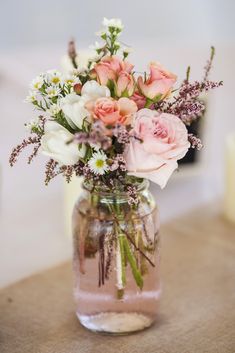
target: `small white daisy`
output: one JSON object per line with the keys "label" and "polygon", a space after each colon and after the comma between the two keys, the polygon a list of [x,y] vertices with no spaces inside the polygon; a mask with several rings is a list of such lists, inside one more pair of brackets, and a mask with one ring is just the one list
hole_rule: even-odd
{"label": "small white daisy", "polygon": [[52,104],[48,110],[47,108],[47,112],[50,116],[54,116],[58,114],[61,110],[61,108],[59,104]]}
{"label": "small white daisy", "polygon": [[99,50],[103,48],[104,48],[105,43],[104,42],[102,43],[97,42],[99,41],[95,41],[95,43],[89,46],[89,48],[95,50]]}
{"label": "small white daisy", "polygon": [[133,48],[128,46],[123,46],[125,47],[122,47],[123,52],[127,54],[129,54],[133,52]]}
{"label": "small white daisy", "polygon": [[88,163],[88,164],[90,168],[93,173],[101,175],[106,174],[104,173],[108,171],[108,166],[106,162],[107,158],[107,157],[104,152],[100,151],[94,153]]}
{"label": "small white daisy", "polygon": [[116,28],[120,30],[122,30],[124,26],[123,25],[121,19],[115,18],[110,19],[104,18],[102,23],[103,25],[104,26],[109,28],[110,27]]}
{"label": "small white daisy", "polygon": [[39,90],[42,86],[44,82],[43,78],[42,76],[38,76],[31,82],[30,87],[33,90]]}
{"label": "small white daisy", "polygon": [[35,91],[30,91],[28,95],[25,99],[24,102],[29,103],[34,103],[32,102],[37,101],[37,96]]}
{"label": "small white daisy", "polygon": [[74,75],[70,74],[72,75],[68,75],[62,76],[64,77],[62,79],[64,83],[69,85],[73,85],[77,83],[81,83],[80,82],[79,78],[75,75]]}
{"label": "small white daisy", "polygon": [[106,37],[107,33],[107,29],[106,28],[102,28],[102,29],[96,32],[95,31],[95,35],[101,37],[103,40],[104,38],[102,37]]}
{"label": "small white daisy", "polygon": [[49,86],[51,87],[46,88],[46,92],[48,97],[51,98],[58,96],[60,93],[60,89],[58,87],[54,86]]}
{"label": "small white daisy", "polygon": [[48,83],[51,83],[53,85],[59,85],[61,83],[62,79],[62,75],[59,71],[55,70],[51,70],[47,71],[47,79]]}
{"label": "small white daisy", "polygon": [[93,63],[94,64],[102,58],[103,54],[103,52],[102,52],[99,54],[96,53],[98,52],[94,52],[94,54],[90,55],[89,58],[89,62]]}
{"label": "small white daisy", "polygon": [[36,118],[27,123],[25,123],[25,126],[26,130],[31,132],[31,131],[33,127],[37,127],[39,123],[39,118]]}
{"label": "small white daisy", "polygon": [[115,43],[116,48],[119,49],[120,49],[121,45],[121,43],[117,41]]}

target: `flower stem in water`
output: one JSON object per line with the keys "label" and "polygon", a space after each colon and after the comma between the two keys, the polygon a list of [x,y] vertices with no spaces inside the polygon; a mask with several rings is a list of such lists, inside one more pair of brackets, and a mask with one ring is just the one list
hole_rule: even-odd
{"label": "flower stem in water", "polygon": [[139,270],[137,266],[136,260],[131,251],[128,241],[126,237],[123,237],[123,244],[126,256],[131,267],[133,275],[135,279],[137,285],[141,290],[143,287],[143,279]]}

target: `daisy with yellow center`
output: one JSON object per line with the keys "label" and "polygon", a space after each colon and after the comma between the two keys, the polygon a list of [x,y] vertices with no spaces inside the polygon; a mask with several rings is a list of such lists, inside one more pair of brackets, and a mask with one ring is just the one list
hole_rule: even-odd
{"label": "daisy with yellow center", "polygon": [[26,97],[25,102],[28,103],[33,103],[33,102],[37,101],[37,97],[35,91],[30,91],[28,96]]}
{"label": "daisy with yellow center", "polygon": [[101,175],[105,174],[108,170],[108,166],[106,162],[107,158],[106,154],[100,151],[94,153],[88,163],[89,166],[92,172],[96,174]]}
{"label": "daisy with yellow center", "polygon": [[48,110],[47,108],[47,112],[50,116],[55,117],[61,110],[61,108],[59,104],[52,104],[49,108]]}
{"label": "daisy with yellow center", "polygon": [[42,86],[44,82],[43,79],[43,77],[39,76],[37,77],[31,82],[30,87],[33,90],[39,90]]}
{"label": "daisy with yellow center", "polygon": [[80,82],[79,78],[75,75],[67,75],[63,77],[63,81],[64,83],[69,85],[73,85],[77,83],[81,83]]}
{"label": "daisy with yellow center", "polygon": [[58,96],[60,93],[60,89],[59,89],[55,86],[50,86],[52,87],[48,87],[46,90],[47,95],[50,99],[51,98]]}
{"label": "daisy with yellow center", "polygon": [[59,71],[55,70],[49,70],[47,73],[47,78],[48,82],[54,85],[58,85],[60,84],[62,80],[61,73]]}

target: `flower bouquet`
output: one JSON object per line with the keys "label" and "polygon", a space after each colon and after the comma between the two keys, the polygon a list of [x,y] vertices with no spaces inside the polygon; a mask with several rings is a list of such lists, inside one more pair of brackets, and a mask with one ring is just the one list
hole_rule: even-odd
{"label": "flower bouquet", "polygon": [[28,159],[29,164],[39,152],[50,158],[45,167],[45,184],[61,173],[69,183],[72,175],[84,177],[84,191],[74,208],[73,217],[75,285],[74,293],[77,306],[77,314],[81,323],[89,329],[114,333],[121,333],[140,330],[150,325],[156,317],[160,291],[159,264],[159,225],[158,214],[154,199],[148,189],[148,179],[163,188],[174,171],[178,166],[177,161],[185,156],[189,148],[201,149],[202,143],[198,137],[188,133],[187,127],[202,115],[204,105],[200,98],[201,93],[220,86],[223,82],[214,82],[207,80],[214,55],[213,47],[202,81],[189,82],[190,67],[183,82],[176,87],[176,75],[168,71],[156,61],[149,64],[149,72],[135,73],[134,65],[128,61],[129,48],[122,46],[118,40],[124,26],[119,19],[103,20],[104,29],[98,34],[102,41],[95,44],[95,55],[89,59],[84,68],[80,64],[80,56],[76,51],[73,40],[69,45],[68,57],[71,65],[71,72],[64,74],[54,69],[41,74],[32,81],[30,94],[27,99],[39,113],[37,119],[25,124],[31,135],[14,149],[9,160],[12,166],[24,148],[32,145],[33,150]]}

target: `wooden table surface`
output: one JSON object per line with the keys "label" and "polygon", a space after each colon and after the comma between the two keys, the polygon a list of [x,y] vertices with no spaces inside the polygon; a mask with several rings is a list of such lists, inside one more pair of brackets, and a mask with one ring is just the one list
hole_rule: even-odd
{"label": "wooden table surface", "polygon": [[26,279],[0,291],[0,353],[111,353],[115,352],[124,353],[235,353],[235,226],[228,223],[224,220],[215,207],[209,205],[173,221],[162,227],[163,249],[162,266],[163,294],[159,316],[158,320],[154,326],[141,333],[118,337],[94,334],[81,327],[75,316],[72,295],[72,283],[71,264],[68,263]]}

